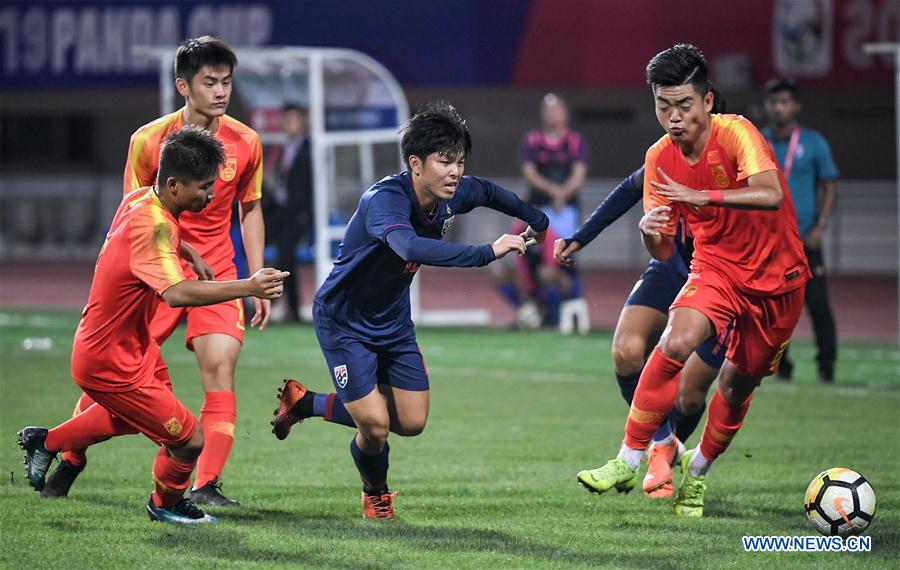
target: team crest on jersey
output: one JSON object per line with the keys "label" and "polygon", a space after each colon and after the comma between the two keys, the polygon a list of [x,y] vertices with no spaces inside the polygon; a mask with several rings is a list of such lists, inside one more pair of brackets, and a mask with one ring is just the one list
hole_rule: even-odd
{"label": "team crest on jersey", "polygon": [[182,425],[177,418],[173,417],[167,421],[163,424],[168,433],[172,436],[176,437],[182,433],[183,429]]}
{"label": "team crest on jersey", "polygon": [[729,179],[726,170],[722,164],[710,164],[710,170],[712,175],[717,185],[722,189],[728,188],[729,184]]}
{"label": "team crest on jersey", "polygon": [[348,371],[346,365],[340,365],[333,368],[334,377],[336,382],[340,388],[344,388],[348,381]]}
{"label": "team crest on jersey", "polygon": [[[441,233],[442,237],[452,226],[454,222],[456,216],[454,215],[444,220],[442,228]],[[448,213],[450,213],[450,209],[448,205]]]}
{"label": "team crest on jersey", "polygon": [[237,149],[236,145],[228,144],[230,145],[224,145],[225,151],[225,162],[220,171],[220,177],[224,182],[229,182],[235,178],[237,167]]}

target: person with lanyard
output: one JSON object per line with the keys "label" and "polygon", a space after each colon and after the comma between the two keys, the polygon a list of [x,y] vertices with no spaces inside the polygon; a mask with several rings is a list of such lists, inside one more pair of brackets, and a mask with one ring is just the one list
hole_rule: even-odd
{"label": "person with lanyard", "polygon": [[[820,133],[799,125],[797,117],[801,109],[798,87],[790,79],[774,78],[766,84],[763,94],[766,115],[770,126],[761,131],[773,149],[786,178],[795,207],[799,228],[812,276],[806,285],[805,303],[811,317],[817,349],[818,380],[823,383],[833,383],[837,350],[836,328],[827,293],[826,275],[822,247],[823,238],[836,202],[836,180],[839,174],[828,143]],[[785,351],[777,378],[784,381],[791,380],[793,365]]]}

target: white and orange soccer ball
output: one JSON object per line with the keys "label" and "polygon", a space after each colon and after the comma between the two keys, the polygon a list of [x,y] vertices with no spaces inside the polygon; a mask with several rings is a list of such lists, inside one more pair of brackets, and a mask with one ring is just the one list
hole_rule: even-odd
{"label": "white and orange soccer ball", "polygon": [[804,503],[807,516],[812,525],[823,535],[844,537],[862,534],[873,520],[876,510],[876,499],[874,490],[868,481],[858,473],[848,468],[833,468],[822,472],[813,479],[806,490]]}

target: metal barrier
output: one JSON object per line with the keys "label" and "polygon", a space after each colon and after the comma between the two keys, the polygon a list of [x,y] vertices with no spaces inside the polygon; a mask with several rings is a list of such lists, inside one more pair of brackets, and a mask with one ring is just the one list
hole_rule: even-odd
{"label": "metal barrier", "polygon": [[[94,260],[122,195],[121,177],[117,176],[5,176],[0,179],[0,258],[81,259]],[[840,181],[838,187],[838,203],[826,237],[826,257],[831,272],[889,274],[898,272],[898,250],[897,190],[893,181]],[[637,235],[637,225],[642,213],[641,207],[635,207],[611,226],[580,255],[580,265],[588,267],[637,267],[646,263],[647,256]],[[458,220],[448,237],[456,241],[471,243],[488,243],[510,228],[507,216],[484,209],[479,209]],[[590,179],[582,192],[582,218],[586,217],[617,183],[619,179]],[[519,193],[525,192],[521,179],[496,179],[499,184]]]}

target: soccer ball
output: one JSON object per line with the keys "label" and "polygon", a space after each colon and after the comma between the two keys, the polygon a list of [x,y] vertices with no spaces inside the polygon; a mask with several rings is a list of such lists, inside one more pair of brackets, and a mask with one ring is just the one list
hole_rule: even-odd
{"label": "soccer ball", "polygon": [[876,498],[873,488],[865,478],[855,471],[844,468],[833,468],[822,472],[814,478],[807,488],[804,501],[806,514],[812,525],[823,535],[844,537],[863,533],[873,519],[876,511]]}

